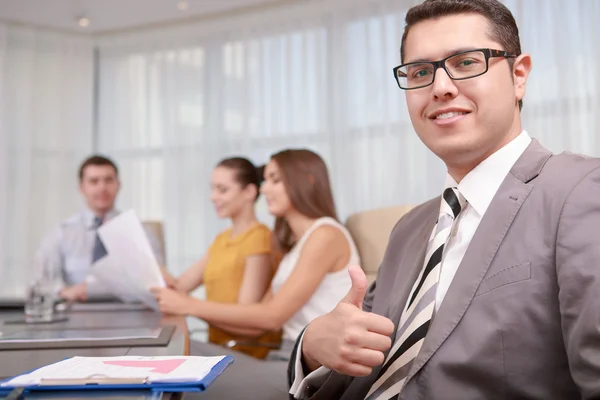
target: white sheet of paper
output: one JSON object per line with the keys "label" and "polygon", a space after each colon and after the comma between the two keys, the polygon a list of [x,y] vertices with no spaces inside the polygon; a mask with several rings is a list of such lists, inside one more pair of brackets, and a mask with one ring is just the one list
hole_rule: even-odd
{"label": "white sheet of paper", "polygon": [[124,356],[120,357],[73,357],[41,368],[27,374],[21,375],[1,384],[0,386],[26,386],[37,385],[48,379],[61,380],[87,379],[100,376],[104,379],[117,378],[145,378],[148,383],[155,382],[189,382],[202,380],[224,356],[209,357],[189,356],[166,356],[154,357],[132,356]]}
{"label": "white sheet of paper", "polygon": [[158,309],[157,304],[149,289],[153,287],[166,287],[156,259],[141,223],[134,210],[128,210],[109,220],[98,229],[98,233],[107,251],[107,256],[97,262],[92,268],[90,273],[115,295],[124,301],[140,301],[154,309]]}
{"label": "white sheet of paper", "polygon": [[139,294],[133,293],[140,290],[132,290],[129,286],[129,279],[126,279],[122,276],[126,273],[122,272],[126,267],[122,260],[121,261],[114,257],[108,255],[96,262],[89,273],[105,287],[111,293],[122,301],[128,303],[140,301],[138,300]]}

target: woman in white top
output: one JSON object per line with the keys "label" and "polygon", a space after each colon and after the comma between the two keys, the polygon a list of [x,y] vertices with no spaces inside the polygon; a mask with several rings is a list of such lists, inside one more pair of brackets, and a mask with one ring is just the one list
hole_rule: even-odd
{"label": "woman in white top", "polygon": [[352,286],[347,266],[360,263],[357,249],[348,231],[337,220],[327,168],[321,157],[309,150],[285,150],[272,156],[265,168],[265,181],[261,189],[267,200],[269,212],[276,217],[274,232],[275,246],[283,256],[269,291],[259,304],[223,304],[204,301],[188,297],[170,289],[155,289],[156,297],[162,311],[166,313],[196,316],[215,326],[243,337],[256,337],[267,331],[283,331],[284,343],[281,350],[292,351],[288,347],[314,318],[329,312],[342,300]]}

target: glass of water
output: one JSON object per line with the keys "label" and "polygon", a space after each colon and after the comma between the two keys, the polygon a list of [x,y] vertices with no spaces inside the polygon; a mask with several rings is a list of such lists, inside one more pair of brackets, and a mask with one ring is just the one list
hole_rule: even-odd
{"label": "glass of water", "polygon": [[34,267],[27,288],[25,303],[25,317],[27,322],[38,322],[51,321],[54,314],[55,303],[58,298],[59,280],[59,264],[51,257],[45,257],[38,255],[35,259]]}

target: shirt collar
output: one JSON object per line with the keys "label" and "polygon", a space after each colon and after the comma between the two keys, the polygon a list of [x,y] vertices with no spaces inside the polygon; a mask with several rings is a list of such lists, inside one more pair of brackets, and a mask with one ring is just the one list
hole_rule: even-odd
{"label": "shirt collar", "polygon": [[488,157],[478,165],[463,178],[459,185],[448,173],[446,177],[445,188],[452,187],[457,187],[460,192],[481,218],[489,206],[498,189],[513,166],[529,145],[532,139],[524,129],[520,135]]}
{"label": "shirt collar", "polygon": [[[83,215],[86,227],[89,229],[92,229],[96,228],[95,220],[96,216],[96,215],[93,211],[88,208],[87,208],[83,210]],[[113,208],[105,215],[104,222],[105,222],[119,214],[117,210]]]}

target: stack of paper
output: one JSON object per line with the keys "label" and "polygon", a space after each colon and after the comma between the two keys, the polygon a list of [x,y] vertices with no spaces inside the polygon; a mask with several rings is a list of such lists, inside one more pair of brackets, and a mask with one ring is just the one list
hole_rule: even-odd
{"label": "stack of paper", "polygon": [[225,356],[213,357],[179,356],[148,357],[134,356],[124,356],[122,357],[75,357],[50,365],[41,368],[27,374],[21,375],[0,384],[3,387],[16,387],[70,385],[101,384],[139,384],[195,382],[202,381]]}
{"label": "stack of paper", "polygon": [[107,251],[107,256],[99,260],[92,268],[90,273],[116,296],[126,302],[141,302],[158,311],[158,306],[150,291],[151,287],[166,287],[156,259],[144,230],[139,219],[133,210],[129,210],[108,221],[98,229],[98,233]]}

